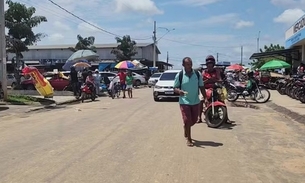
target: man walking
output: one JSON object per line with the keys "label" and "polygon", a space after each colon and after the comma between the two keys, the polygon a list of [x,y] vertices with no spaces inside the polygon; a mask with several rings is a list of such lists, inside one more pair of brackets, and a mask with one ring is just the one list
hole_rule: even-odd
{"label": "man walking", "polygon": [[118,74],[120,82],[121,87],[123,94],[123,98],[126,98],[126,93],[125,95],[126,87],[126,78],[127,74],[123,71],[125,70],[120,70],[120,72]]}
{"label": "man walking", "polygon": [[182,65],[184,69],[176,75],[174,85],[174,91],[180,95],[179,100],[180,108],[184,124],[184,137],[186,138],[188,146],[193,146],[191,135],[191,128],[197,121],[199,110],[199,105],[200,101],[199,96],[199,89],[206,102],[206,95],[203,83],[203,79],[201,74],[197,71],[194,71],[192,67],[192,61],[190,57],[185,57],[182,61]]}

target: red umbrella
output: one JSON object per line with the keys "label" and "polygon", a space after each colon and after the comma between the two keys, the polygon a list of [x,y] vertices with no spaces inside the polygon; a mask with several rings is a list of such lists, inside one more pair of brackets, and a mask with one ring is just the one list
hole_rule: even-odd
{"label": "red umbrella", "polygon": [[243,67],[241,65],[237,64],[234,64],[228,67],[227,68],[227,69],[232,70],[243,70]]}

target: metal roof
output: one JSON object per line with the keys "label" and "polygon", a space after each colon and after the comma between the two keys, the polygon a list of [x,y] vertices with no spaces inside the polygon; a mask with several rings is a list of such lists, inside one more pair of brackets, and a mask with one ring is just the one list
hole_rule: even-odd
{"label": "metal roof", "polygon": [[[28,46],[28,49],[41,49],[39,50],[46,49],[68,49],[69,47],[73,47],[74,49],[75,45],[75,44],[66,44],[61,45],[40,45],[32,46]],[[114,48],[118,46],[118,44],[116,43],[112,44],[95,44],[94,46],[97,48]],[[153,44],[154,43],[137,43],[136,46],[139,47],[146,47]]]}

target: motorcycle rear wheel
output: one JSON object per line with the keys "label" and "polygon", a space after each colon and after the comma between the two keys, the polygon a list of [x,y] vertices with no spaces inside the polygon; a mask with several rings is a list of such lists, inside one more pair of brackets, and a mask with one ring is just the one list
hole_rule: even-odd
{"label": "motorcycle rear wheel", "polygon": [[[223,119],[213,119],[212,108],[213,107],[209,107],[205,112],[205,118],[207,126],[211,128],[217,128],[224,124],[226,121],[227,123],[228,118],[227,109],[225,106],[215,106],[214,108],[215,110],[219,110],[221,109],[223,113]],[[219,121],[216,121],[217,120]]]}
{"label": "motorcycle rear wheel", "polygon": [[301,93],[300,100],[301,103],[305,103],[305,93]]}
{"label": "motorcycle rear wheel", "polygon": [[82,104],[83,103],[85,99],[86,95],[86,93],[84,92],[82,92],[80,97],[81,99]]}

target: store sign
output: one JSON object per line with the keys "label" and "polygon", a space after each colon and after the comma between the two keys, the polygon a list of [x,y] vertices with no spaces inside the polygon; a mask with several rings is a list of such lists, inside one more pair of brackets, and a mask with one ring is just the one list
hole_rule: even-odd
{"label": "store sign", "polygon": [[298,32],[305,27],[305,16],[304,16],[296,22],[293,27],[294,34]]}
{"label": "store sign", "polygon": [[303,31],[301,32],[300,32],[288,39],[285,43],[285,48],[290,48],[292,46],[305,38],[305,32]]}

